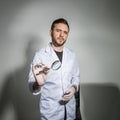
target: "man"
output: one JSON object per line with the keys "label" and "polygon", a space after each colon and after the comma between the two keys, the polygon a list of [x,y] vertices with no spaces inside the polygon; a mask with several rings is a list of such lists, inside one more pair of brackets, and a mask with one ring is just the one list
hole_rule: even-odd
{"label": "man", "polygon": [[40,99],[40,108],[41,120],[74,120],[76,117],[75,113],[76,111],[76,107],[75,94],[78,90],[79,86],[80,78],[79,68],[77,62],[74,52],[65,47],[64,46],[64,45],[66,41],[70,30],[68,22],[64,19],[60,18],[55,20],[52,24],[50,32],[51,40],[51,41],[47,47],[42,49],[36,53],[36,54],[31,65],[31,67],[29,75],[29,85],[30,89],[34,95],[36,95],[41,94]]}

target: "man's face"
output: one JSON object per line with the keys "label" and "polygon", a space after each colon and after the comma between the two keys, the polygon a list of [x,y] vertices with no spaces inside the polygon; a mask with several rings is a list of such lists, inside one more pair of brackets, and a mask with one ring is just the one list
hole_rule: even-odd
{"label": "man's face", "polygon": [[53,30],[50,31],[51,36],[52,38],[52,42],[54,46],[58,47],[63,46],[66,41],[68,36],[69,30],[67,25],[62,23],[57,23],[59,24],[55,24]]}

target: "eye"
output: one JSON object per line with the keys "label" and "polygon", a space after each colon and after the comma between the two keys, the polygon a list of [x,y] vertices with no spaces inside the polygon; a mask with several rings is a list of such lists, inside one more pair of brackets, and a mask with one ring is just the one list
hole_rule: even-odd
{"label": "eye", "polygon": [[64,34],[68,35],[68,32],[66,31],[64,31]]}
{"label": "eye", "polygon": [[56,29],[57,33],[58,32],[62,31],[60,29]]}
{"label": "eye", "polygon": [[59,29],[54,29],[54,31],[58,32],[62,31]]}

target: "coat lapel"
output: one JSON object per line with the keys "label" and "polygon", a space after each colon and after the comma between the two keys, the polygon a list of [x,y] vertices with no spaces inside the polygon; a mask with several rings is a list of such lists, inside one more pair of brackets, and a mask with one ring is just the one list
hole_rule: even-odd
{"label": "coat lapel", "polygon": [[66,67],[66,65],[68,61],[68,54],[66,48],[64,46],[63,52],[62,65],[62,71],[63,73],[67,70],[65,69],[69,69]]}
{"label": "coat lapel", "polygon": [[45,50],[49,56],[52,60],[52,62],[53,62],[57,60],[59,60],[59,59],[56,54],[52,47],[51,46],[50,42],[49,44],[46,48]]}

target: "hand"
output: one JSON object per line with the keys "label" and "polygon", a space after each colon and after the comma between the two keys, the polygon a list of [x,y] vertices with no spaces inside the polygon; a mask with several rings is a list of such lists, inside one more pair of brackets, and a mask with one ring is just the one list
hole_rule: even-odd
{"label": "hand", "polygon": [[48,73],[50,69],[43,64],[38,64],[34,66],[32,66],[32,70],[37,83],[39,84],[37,85],[43,85],[45,82],[47,73]]}
{"label": "hand", "polygon": [[63,101],[68,101],[74,96],[75,92],[75,88],[73,87],[72,87],[68,89],[65,93],[63,97]]}

